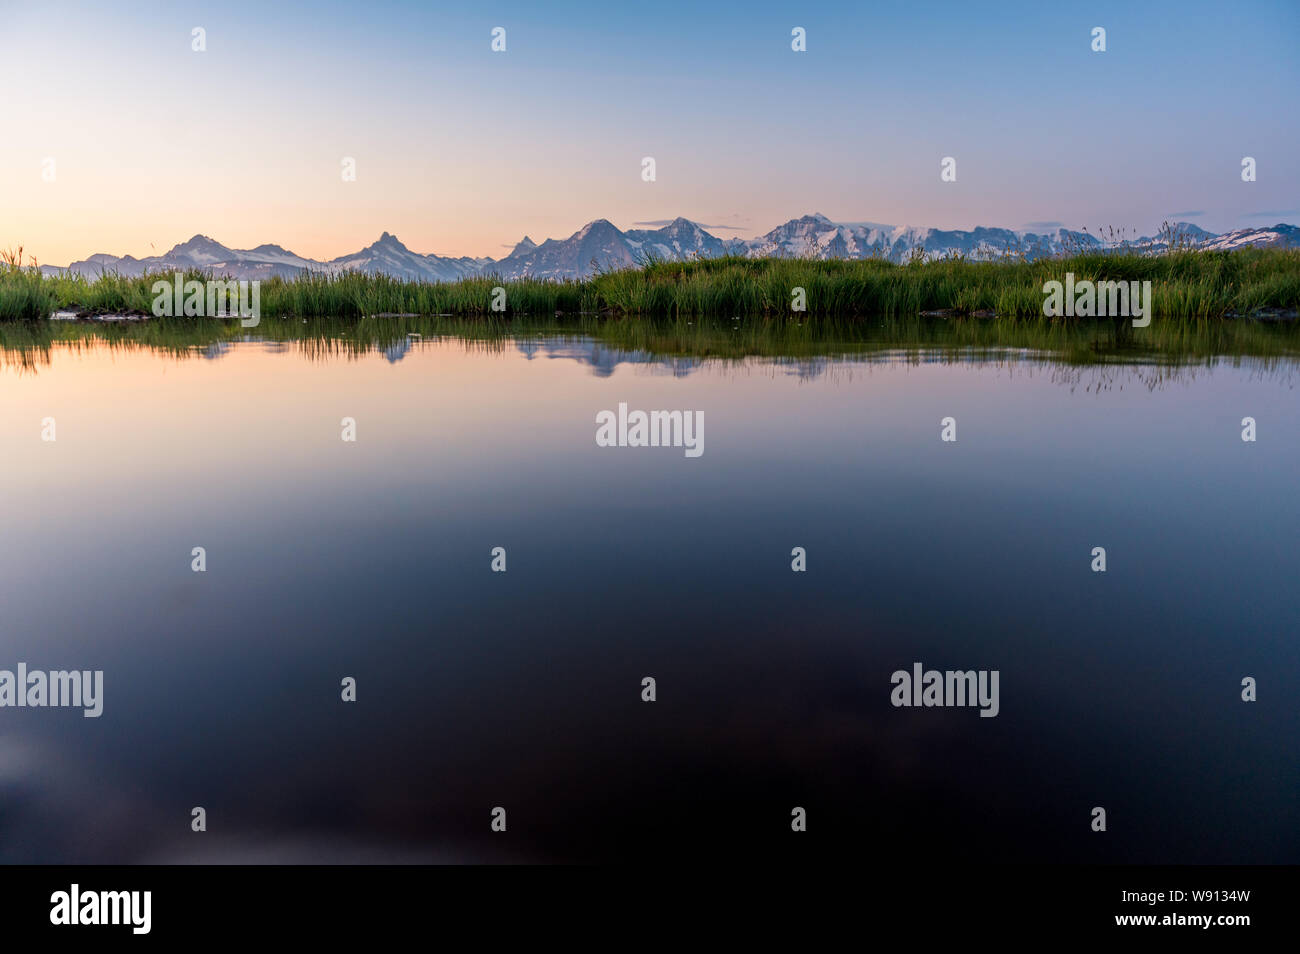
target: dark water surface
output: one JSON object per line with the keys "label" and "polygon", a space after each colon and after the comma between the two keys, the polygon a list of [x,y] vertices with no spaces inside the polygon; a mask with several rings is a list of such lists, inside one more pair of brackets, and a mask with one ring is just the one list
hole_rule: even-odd
{"label": "dark water surface", "polygon": [[[1038,350],[827,349],[747,357],[627,350],[584,336],[523,335],[486,341],[428,336],[336,350],[287,341],[220,341],[190,352],[62,340],[1,366],[0,668],[103,669],[104,715],[88,720],[76,709],[0,708],[0,861],[664,861],[789,857],[981,867],[998,861],[1300,862],[1299,365],[1288,356],[1074,363]],[[891,673],[924,667],[1000,671],[1000,712],[891,706]],[[703,411],[705,449],[597,447],[595,414],[619,406]],[[508,572],[490,572],[491,548],[507,548]],[[508,831],[489,831],[492,807],[507,808]],[[206,808],[208,831],[190,831],[191,807]],[[808,832],[790,832],[793,807],[807,809]],[[958,441],[940,441],[940,420],[956,417]],[[807,573],[790,571],[794,546],[807,548]],[[1090,571],[1094,546],[1107,548],[1107,573]],[[1259,702],[1241,701],[1243,677],[1257,679]],[[641,702],[642,677],[657,679],[657,702]],[[342,677],[357,679],[357,702],[340,700]],[[1107,809],[1107,832],[1090,830],[1093,806]],[[342,417],[357,420],[357,442],[340,440]],[[206,548],[207,572],[191,572],[193,547]],[[1258,441],[1240,439],[1245,416],[1257,420]],[[56,418],[57,441],[41,441],[43,418]]]}

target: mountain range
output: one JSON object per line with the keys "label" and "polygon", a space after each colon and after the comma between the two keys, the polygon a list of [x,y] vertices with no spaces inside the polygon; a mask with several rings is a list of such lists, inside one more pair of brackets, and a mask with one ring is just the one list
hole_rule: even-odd
{"label": "mountain range", "polygon": [[[595,220],[565,239],[547,239],[539,245],[526,236],[503,258],[448,257],[414,252],[388,232],[360,251],[324,262],[306,258],[270,243],[247,250],[232,249],[200,234],[160,255],[143,258],[99,253],[65,267],[43,266],[45,274],[73,273],[93,279],[106,272],[133,277],[149,272],[165,272],[195,268],[239,279],[289,278],[306,271],[332,273],[353,270],[415,280],[450,281],[473,276],[557,279],[586,277],[594,272],[633,267],[647,261],[724,256],[862,259],[875,256],[899,263],[917,256],[929,259],[959,255],[974,259],[997,258],[1009,252],[1031,258],[1118,247],[1122,240],[1061,228],[1041,232],[980,227],[967,231],[862,223],[836,223],[819,214],[793,219],[754,239],[718,238],[696,223],[680,217],[660,228],[621,230],[605,219]],[[1178,243],[1211,250],[1256,246],[1300,246],[1300,228],[1284,224],[1215,234],[1190,223],[1179,223],[1171,229]],[[1166,250],[1170,236],[1128,238],[1126,245],[1144,254]]]}

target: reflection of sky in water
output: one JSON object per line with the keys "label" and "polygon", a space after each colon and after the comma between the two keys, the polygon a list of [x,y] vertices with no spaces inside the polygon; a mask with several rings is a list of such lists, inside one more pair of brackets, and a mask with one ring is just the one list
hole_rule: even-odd
{"label": "reflection of sky in water", "polygon": [[[105,670],[105,713],[0,709],[0,860],[495,860],[785,852],[790,807],[809,808],[809,852],[928,851],[941,858],[1186,862],[1296,860],[1299,714],[1288,701],[1300,669],[1295,637],[1299,438],[1292,365],[1225,360],[1210,367],[1059,367],[1018,352],[952,364],[899,354],[882,361],[659,359],[574,338],[483,344],[428,338],[307,360],[296,345],[232,342],[200,362],[135,351],[55,348],[37,373],[0,372],[5,544],[0,550],[0,665]],[[970,710],[896,710],[888,705],[889,673],[917,661],[933,667],[1001,670],[1001,715],[989,720]],[[677,449],[596,448],[594,413],[618,405],[704,411],[705,455],[690,461]],[[1111,829],[1102,841],[1087,829],[1091,806],[1107,806]],[[489,809],[509,808],[509,840],[488,833]],[[1242,675],[1260,679],[1260,703],[1238,702]],[[1087,571],[1092,546],[1108,547],[1109,573]],[[509,573],[490,574],[488,551],[508,547]],[[639,703],[641,676],[658,677],[659,702]],[[358,703],[337,701],[341,676],[358,678]],[[209,832],[189,832],[191,806],[208,808]],[[808,548],[809,573],[789,572],[793,545]],[[939,442],[939,420],[958,417],[958,443]],[[190,548],[207,547],[208,573],[190,573]],[[1257,418],[1259,442],[1242,444],[1239,421]],[[44,416],[58,419],[58,442],[38,440]],[[339,441],[342,417],[357,419],[358,442]]]}

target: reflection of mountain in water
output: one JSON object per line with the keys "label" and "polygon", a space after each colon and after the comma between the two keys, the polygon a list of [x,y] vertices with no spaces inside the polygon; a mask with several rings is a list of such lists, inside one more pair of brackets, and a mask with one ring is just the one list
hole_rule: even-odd
{"label": "reflection of mountain in water", "polygon": [[[721,363],[734,367],[761,365],[776,373],[810,381],[829,376],[849,366],[882,365],[941,365],[959,363],[993,364],[1012,374],[1018,369],[1031,373],[1038,367],[1050,367],[1053,380],[1074,390],[1099,391],[1121,388],[1129,381],[1153,391],[1175,380],[1194,380],[1198,364],[1176,364],[1144,356],[1108,363],[1073,367],[1029,348],[933,348],[924,349],[886,348],[865,352],[842,350],[815,356],[750,355],[742,359],[707,356],[659,354],[644,349],[616,347],[589,337],[559,335],[506,338],[503,343],[512,345],[529,361],[541,358],[572,361],[585,366],[597,377],[610,378],[621,364],[682,379],[703,368]],[[422,340],[420,335],[411,334],[394,340],[371,339],[370,351],[381,355],[392,365],[404,359]],[[1284,359],[1255,358],[1244,361],[1260,376],[1284,375],[1290,380],[1295,363]],[[292,351],[291,344],[243,336],[237,343],[257,346],[272,353]],[[204,359],[217,360],[229,353],[236,342],[215,342],[197,351]],[[1218,361],[1210,359],[1205,367],[1210,370]]]}
{"label": "reflection of mountain in water", "polygon": [[657,356],[643,350],[627,350],[611,347],[591,339],[559,338],[521,338],[515,340],[516,348],[530,361],[540,356],[550,359],[570,359],[589,366],[597,377],[610,377],[619,364],[658,365],[670,371],[674,377],[685,377],[704,363],[703,359],[673,356]]}
{"label": "reflection of mountain in water", "polygon": [[199,354],[206,360],[216,360],[221,358],[231,351],[232,347],[237,343],[247,346],[253,346],[270,353],[286,353],[291,350],[288,342],[264,339],[251,335],[245,335],[239,338],[214,342],[198,350]]}
{"label": "reflection of mountain in water", "polygon": [[396,363],[401,360],[411,351],[412,343],[410,338],[405,337],[399,340],[389,343],[386,345],[376,342],[376,348],[382,352],[389,363]]}
{"label": "reflection of mountain in water", "polygon": [[[710,358],[676,355],[659,355],[645,350],[616,348],[591,339],[563,338],[521,338],[515,340],[516,348],[530,361],[540,356],[550,359],[569,359],[588,366],[597,377],[610,377],[620,364],[636,365],[660,370],[676,378],[684,378],[708,364]],[[778,358],[768,359],[772,364],[801,379],[813,379],[819,377],[838,359],[835,355],[807,358]]]}
{"label": "reflection of mountain in water", "polygon": [[1078,369],[1059,378],[1065,384],[1106,388],[1137,379],[1149,387],[1159,387],[1222,363],[1249,366],[1255,373],[1291,381],[1300,371],[1300,327],[1244,322],[1160,325],[1141,335],[1109,322],[1061,324],[950,321],[872,322],[817,326],[770,321],[742,322],[738,319],[676,323],[617,321],[585,327],[540,328],[395,317],[359,329],[354,321],[268,321],[254,331],[197,323],[106,329],[94,323],[0,324],[0,367],[33,373],[50,364],[52,351],[64,347],[157,351],[176,359],[219,360],[236,352],[301,355],[312,361],[382,359],[392,365],[435,344],[458,346],[469,352],[565,360],[581,365],[598,378],[610,378],[621,365],[635,373],[686,378],[704,369],[740,374],[761,373],[804,380],[825,379],[877,365],[994,365],[1009,372],[1044,367]]}

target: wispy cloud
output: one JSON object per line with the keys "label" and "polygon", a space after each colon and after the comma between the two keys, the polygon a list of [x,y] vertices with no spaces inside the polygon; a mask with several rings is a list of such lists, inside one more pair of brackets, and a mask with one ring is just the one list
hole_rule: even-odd
{"label": "wispy cloud", "polygon": [[1188,218],[1197,217],[1205,215],[1204,210],[1190,210],[1188,211],[1180,211],[1168,213],[1166,217],[1169,218]]}

